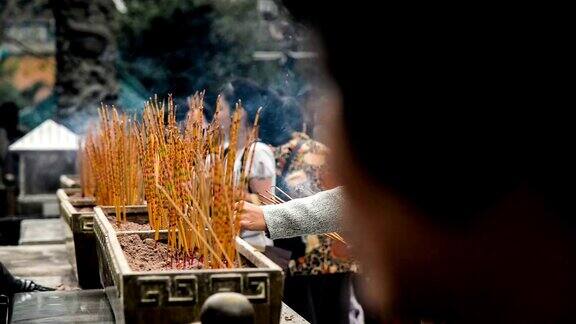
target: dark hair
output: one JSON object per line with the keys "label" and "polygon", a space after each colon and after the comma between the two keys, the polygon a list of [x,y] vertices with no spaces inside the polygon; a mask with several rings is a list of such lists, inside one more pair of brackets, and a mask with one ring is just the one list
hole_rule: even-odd
{"label": "dark hair", "polygon": [[523,184],[541,192],[550,207],[565,215],[573,214],[573,208],[567,204],[574,187],[574,159],[568,147],[572,147],[569,122],[574,120],[558,109],[565,106],[556,100],[567,85],[554,84],[555,77],[542,71],[554,70],[557,58],[539,56],[538,48],[545,48],[555,55],[562,53],[556,42],[545,39],[556,33],[533,32],[528,25],[515,20],[519,15],[495,17],[496,10],[484,12],[478,8],[452,16],[443,10],[414,6],[405,11],[394,8],[374,8],[370,5],[351,5],[346,2],[331,2],[329,12],[323,2],[308,2],[285,0],[286,5],[296,19],[314,27],[324,45],[326,66],[342,95],[344,127],[349,146],[359,167],[372,182],[396,192],[435,219],[447,224],[471,220],[505,194]]}
{"label": "dark hair", "polygon": [[253,125],[258,109],[262,108],[259,121],[259,132],[260,140],[268,144],[275,146],[283,144],[289,140],[293,131],[291,126],[287,119],[285,105],[281,98],[277,94],[270,90],[265,89],[259,86],[255,82],[245,79],[235,79],[228,83],[222,92],[222,94],[233,110],[236,103],[240,101],[247,114],[247,122]]}
{"label": "dark hair", "polygon": [[292,132],[301,132],[303,128],[303,119],[301,106],[297,99],[287,96],[282,98],[282,103],[283,103],[282,107],[284,111],[283,113],[288,124]]}

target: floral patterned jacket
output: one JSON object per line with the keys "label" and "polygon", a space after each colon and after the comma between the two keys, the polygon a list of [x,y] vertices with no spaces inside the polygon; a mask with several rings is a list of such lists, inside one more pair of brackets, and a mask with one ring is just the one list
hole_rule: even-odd
{"label": "floral patterned jacket", "polygon": [[[304,133],[294,133],[291,140],[275,150],[277,178],[283,179],[287,193],[292,198],[300,198],[309,196],[321,191],[328,189],[323,180],[324,176],[326,161],[330,151],[325,145],[314,140]],[[308,235],[303,238],[306,244],[306,255],[296,260],[290,260],[289,270],[291,274],[318,274],[356,271],[356,265],[346,257],[338,256],[334,251],[334,246],[342,243],[334,242],[329,238],[323,235]],[[290,163],[287,170],[286,164]]]}
{"label": "floral patterned jacket", "polygon": [[[290,141],[276,149],[275,155],[277,166],[277,178],[282,177],[289,191],[288,194],[293,198],[300,198],[309,196],[326,189],[322,181],[324,169],[329,150],[326,146],[312,139],[307,135],[303,133],[294,133]],[[286,165],[291,157],[292,160],[286,171]],[[292,157],[292,153],[297,154]]]}

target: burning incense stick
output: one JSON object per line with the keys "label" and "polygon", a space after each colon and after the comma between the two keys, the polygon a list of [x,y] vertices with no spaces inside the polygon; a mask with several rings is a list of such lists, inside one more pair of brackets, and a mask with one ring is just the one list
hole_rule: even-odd
{"label": "burning incense stick", "polygon": [[[87,185],[92,177],[95,184],[93,192],[98,204],[115,206],[116,222],[126,221],[126,205],[142,203],[146,199],[150,226],[155,232],[155,240],[159,239],[161,230],[167,231],[169,253],[171,257],[184,258],[184,263],[198,252],[206,266],[214,268],[230,268],[240,265],[240,257],[236,249],[235,238],[240,230],[238,213],[241,208],[234,203],[242,200],[247,187],[253,152],[248,150],[257,138],[258,115],[249,136],[241,141],[240,132],[243,110],[238,103],[231,119],[229,146],[225,148],[226,138],[217,117],[223,110],[223,100],[218,98],[214,121],[206,126],[203,121],[204,93],[197,93],[188,100],[190,111],[182,130],[178,127],[173,99],[169,96],[167,102],[161,102],[156,98],[146,103],[141,123],[137,123],[114,108],[102,107],[99,111],[100,123],[98,128],[88,135],[80,156],[81,174]],[[237,158],[237,146],[239,142],[247,143],[248,153],[243,156],[239,174],[233,168]],[[90,192],[90,187],[86,186],[86,193]]]}
{"label": "burning incense stick", "polygon": [[[81,148],[80,152],[78,152],[78,164],[80,176],[80,182],[82,194],[83,197],[94,197],[95,193],[96,185],[96,180],[91,159],[90,159],[88,150],[86,148],[86,144],[80,146]],[[86,142],[92,142],[92,133],[88,133]]]}
{"label": "burning incense stick", "polygon": [[244,167],[239,180],[235,175],[234,166],[237,154],[236,148],[240,135],[239,131],[243,109],[238,104],[232,116],[228,149],[225,148],[225,137],[219,124],[218,114],[222,112],[222,99],[218,99],[214,121],[206,126],[203,122],[203,93],[197,93],[188,100],[189,112],[183,131],[177,127],[173,99],[169,97],[167,103],[159,103],[157,99],[147,103],[144,110],[143,121],[139,129],[139,148],[143,173],[145,195],[148,205],[150,226],[156,231],[156,240],[160,230],[168,230],[168,249],[172,255],[192,256],[195,250],[206,258],[206,264],[211,267],[233,267],[239,264],[239,256],[236,250],[235,238],[239,232],[239,223],[234,203],[243,197],[247,183],[243,177],[247,174]]}
{"label": "burning incense stick", "polygon": [[[137,134],[134,123],[124,114],[119,113],[115,108],[101,107],[99,111],[100,121],[98,129],[88,134],[86,141],[81,153],[81,173],[84,183],[83,189],[85,194],[93,193],[98,204],[114,206],[118,223],[125,219],[125,206],[142,203],[141,177],[142,173],[139,167],[139,160]],[[95,183],[92,188],[90,180]]]}

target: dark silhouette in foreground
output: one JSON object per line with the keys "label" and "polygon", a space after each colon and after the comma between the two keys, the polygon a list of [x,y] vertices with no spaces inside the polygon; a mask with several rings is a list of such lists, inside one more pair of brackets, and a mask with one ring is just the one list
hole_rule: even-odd
{"label": "dark silhouette in foreground", "polygon": [[576,288],[576,250],[575,185],[573,142],[573,118],[565,110],[569,85],[560,75],[568,64],[565,38],[556,18],[549,24],[545,17],[557,17],[558,10],[548,16],[545,8],[493,6],[448,8],[437,4],[403,6],[389,3],[381,9],[366,3],[356,5],[331,3],[329,10],[322,3],[284,1],[295,17],[315,28],[323,42],[326,65],[340,93],[342,115],[335,114],[335,132],[330,146],[334,149],[339,172],[346,189],[349,236],[369,283],[364,290],[371,307],[386,319],[405,321],[431,320],[452,322],[505,323],[575,322],[576,314],[573,292]]}

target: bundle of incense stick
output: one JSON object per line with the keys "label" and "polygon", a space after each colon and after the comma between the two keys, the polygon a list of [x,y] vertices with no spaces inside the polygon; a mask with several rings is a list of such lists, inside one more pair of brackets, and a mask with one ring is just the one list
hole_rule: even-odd
{"label": "bundle of incense stick", "polygon": [[[286,201],[278,196],[271,190],[266,190],[267,195],[262,194],[258,194],[262,202],[267,205],[272,204],[280,204],[286,202]],[[334,240],[336,240],[342,243],[347,244],[343,237],[337,233],[335,232],[331,232],[333,233],[327,233],[323,234]],[[273,187],[277,190],[290,200],[292,200],[292,198],[282,190],[277,187]]]}
{"label": "bundle of incense stick", "polygon": [[[83,161],[83,169],[80,173],[92,173],[95,182],[94,193],[97,204],[102,205],[114,206],[117,223],[126,219],[126,205],[143,204],[142,183],[142,173],[140,169],[138,146],[138,134],[134,121],[129,119],[127,115],[119,113],[116,108],[101,107],[99,111],[99,125],[96,131],[88,134],[82,153],[85,157]],[[84,171],[84,166],[90,169]]]}
{"label": "bundle of incense stick", "polygon": [[[191,263],[196,258],[201,259],[205,267],[214,268],[230,268],[239,264],[239,258],[235,246],[235,238],[239,231],[239,222],[236,218],[235,202],[241,200],[247,187],[246,174],[244,166],[239,175],[235,174],[234,168],[241,125],[242,107],[237,105],[232,117],[228,146],[226,149],[226,137],[219,123],[223,103],[220,98],[217,102],[215,116],[212,123],[204,126],[203,117],[203,93],[198,93],[188,100],[189,110],[184,129],[180,130],[176,122],[174,102],[170,96],[166,104],[153,100],[147,103],[144,110],[143,122],[139,130],[139,144],[144,181],[144,190],[148,206],[150,225],[156,232],[156,240],[161,229],[168,230],[168,246],[171,258],[184,266]],[[246,142],[251,144],[255,138],[253,130]]]}
{"label": "bundle of incense stick", "polygon": [[[96,185],[95,175],[93,171],[93,167],[89,158],[88,157],[88,153],[86,149],[83,148],[86,147],[82,145],[77,157],[80,176],[80,183],[82,195],[84,197],[94,197]],[[91,137],[92,135],[88,133],[88,138],[92,141]]]}

